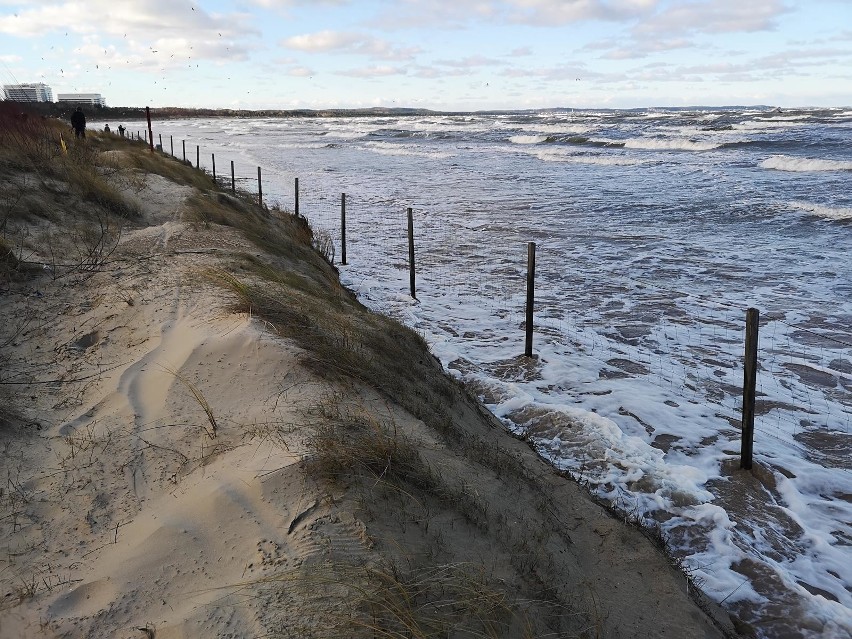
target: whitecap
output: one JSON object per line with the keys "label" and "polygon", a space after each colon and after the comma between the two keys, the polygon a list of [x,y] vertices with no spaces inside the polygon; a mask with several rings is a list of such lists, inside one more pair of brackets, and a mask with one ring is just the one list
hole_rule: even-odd
{"label": "whitecap", "polygon": [[453,153],[426,150],[405,146],[382,142],[371,142],[365,144],[365,148],[373,152],[381,155],[396,156],[421,157],[435,159],[445,159],[453,157]]}
{"label": "whitecap", "polygon": [[628,148],[648,150],[673,150],[696,151],[703,151],[712,150],[720,147],[721,143],[674,138],[668,139],[630,138],[625,143],[625,147]]}
{"label": "whitecap", "polygon": [[832,171],[852,171],[852,161],[829,160],[787,156],[783,155],[775,155],[764,160],[759,164],[762,168],[786,171],[797,172]]}
{"label": "whitecap", "polygon": [[509,137],[509,141],[515,144],[537,144],[545,142],[547,139],[547,137],[543,135],[517,135]]}
{"label": "whitecap", "polygon": [[793,202],[789,205],[795,209],[801,210],[823,218],[835,220],[852,220],[852,207],[834,207],[805,202]]}
{"label": "whitecap", "polygon": [[561,162],[602,166],[636,166],[646,163],[641,159],[629,157],[621,155],[599,155],[577,154],[557,147],[555,148],[535,148],[525,151],[545,162]]}

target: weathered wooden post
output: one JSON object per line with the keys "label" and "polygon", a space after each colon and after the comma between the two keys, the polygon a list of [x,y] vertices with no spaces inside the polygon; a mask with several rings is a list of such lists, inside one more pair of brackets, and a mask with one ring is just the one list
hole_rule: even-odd
{"label": "weathered wooden post", "polygon": [[414,240],[413,217],[413,210],[409,207],[407,211],[408,229],[408,242],[409,254],[410,276],[410,293],[412,298],[416,299],[415,274],[415,251]]}
{"label": "weathered wooden post", "polygon": [[342,192],[341,197],[341,261],[343,265],[347,265],[346,248],[346,194]]}
{"label": "weathered wooden post", "polygon": [[528,261],[527,284],[526,307],[526,313],[525,326],[526,330],[525,349],[525,357],[532,357],[533,329],[534,296],[535,278],[535,252],[536,246],[535,242],[528,242]]}
{"label": "weathered wooden post", "polygon": [[300,213],[299,200],[299,179],[298,176],[295,180],[295,215],[298,217]]}
{"label": "weathered wooden post", "polygon": [[199,169],[200,167],[200,147],[198,144],[196,147],[196,168]]}
{"label": "weathered wooden post", "polygon": [[234,161],[232,160],[230,161],[231,171],[231,187],[232,195],[235,195],[235,182],[234,165]]}
{"label": "weathered wooden post", "polygon": [[216,182],[216,173],[215,154],[211,152],[212,166],[212,173],[214,185]]}
{"label": "weathered wooden post", "polygon": [[258,183],[258,196],[259,206],[263,206],[262,190],[261,171],[261,167],[259,166],[257,167]]}
{"label": "weathered wooden post", "polygon": [[174,152],[173,135],[170,135],[170,153],[173,158],[174,156]]}
{"label": "weathered wooden post", "polygon": [[154,149],[153,142],[153,137],[152,126],[151,121],[150,108],[146,106],[146,114],[147,124],[148,128],[146,132],[146,140],[149,142],[150,150],[153,154]]}
{"label": "weathered wooden post", "polygon": [[759,322],[759,311],[754,308],[748,308],[746,315],[746,326],[742,417],[741,424],[742,436],[740,469],[752,470],[755,403]]}
{"label": "weathered wooden post", "polygon": [[183,161],[185,164],[186,160],[186,149],[185,140],[182,140],[183,156]]}
{"label": "weathered wooden post", "polygon": [[161,132],[158,136],[160,149],[162,152],[163,147],[162,136]]}

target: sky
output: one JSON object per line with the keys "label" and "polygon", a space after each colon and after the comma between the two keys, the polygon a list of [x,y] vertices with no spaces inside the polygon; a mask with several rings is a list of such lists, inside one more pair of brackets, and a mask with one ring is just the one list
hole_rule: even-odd
{"label": "sky", "polygon": [[44,82],[57,93],[101,93],[109,106],[194,107],[250,109],[409,107],[456,111],[553,108],[621,108],[700,105],[852,106],[852,0],[238,0],[230,3],[217,0],[0,0],[0,84]]}

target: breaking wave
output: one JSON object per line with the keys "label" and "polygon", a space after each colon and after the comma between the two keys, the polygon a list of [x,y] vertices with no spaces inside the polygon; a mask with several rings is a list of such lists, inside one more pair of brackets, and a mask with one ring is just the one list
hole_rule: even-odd
{"label": "breaking wave", "polygon": [[624,145],[627,148],[649,150],[673,150],[696,151],[706,151],[716,149],[722,146],[722,143],[688,140],[690,139],[661,139],[639,138],[631,138],[626,141]]}
{"label": "breaking wave", "polygon": [[852,161],[844,161],[796,157],[780,155],[775,155],[764,160],[758,165],[764,168],[784,171],[799,172],[832,171],[852,171]]}
{"label": "breaking wave", "polygon": [[833,207],[805,202],[792,202],[790,205],[795,209],[807,212],[819,217],[834,220],[852,220],[852,207]]}

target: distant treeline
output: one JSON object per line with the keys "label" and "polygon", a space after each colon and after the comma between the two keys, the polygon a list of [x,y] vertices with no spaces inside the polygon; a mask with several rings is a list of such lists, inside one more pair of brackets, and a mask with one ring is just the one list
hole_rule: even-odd
{"label": "distant treeline", "polygon": [[[412,108],[392,108],[378,107],[362,109],[343,109],[251,110],[163,107],[151,109],[152,120],[179,119],[202,117],[206,118],[225,117],[231,118],[312,117],[322,118],[339,117],[412,116],[442,115],[459,116],[536,113],[557,113],[575,110],[567,107],[510,111],[498,110],[455,112]],[[145,107],[107,107],[84,104],[83,109],[88,119],[96,121],[118,122],[145,119]],[[2,104],[7,108],[13,105],[22,112],[67,120],[78,105],[67,102],[32,102],[20,103],[6,101]],[[728,106],[656,107],[662,111],[721,111],[751,109],[769,110],[774,108],[764,105]],[[593,111],[624,112],[644,112],[647,108],[628,109],[598,109]]]}
{"label": "distant treeline", "polygon": [[[407,115],[420,116],[439,113],[425,109],[401,108],[337,109],[309,110],[249,110],[165,107],[151,109],[152,119],[158,120],[203,117],[257,118],[280,117],[356,117],[389,115],[398,116]],[[16,105],[22,113],[64,119],[68,119],[78,105],[74,103],[64,102],[31,102],[19,103],[6,101],[5,106]],[[93,105],[82,105],[85,113],[90,120],[136,120],[145,118],[145,107],[108,107]]]}

